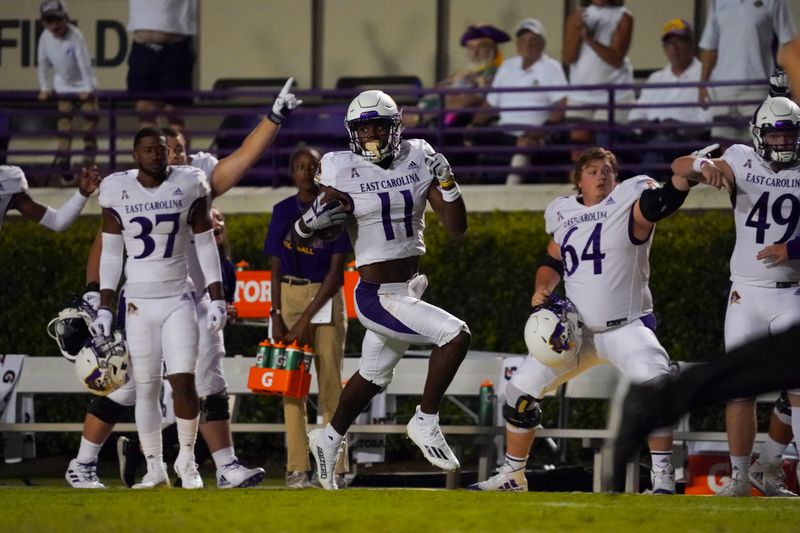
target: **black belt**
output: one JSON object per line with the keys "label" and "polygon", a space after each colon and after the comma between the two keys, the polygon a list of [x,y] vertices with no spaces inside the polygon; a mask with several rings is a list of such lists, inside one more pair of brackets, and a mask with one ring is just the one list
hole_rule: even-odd
{"label": "black belt", "polygon": [[305,285],[313,283],[310,279],[293,277],[294,276],[282,276],[281,281],[290,285]]}
{"label": "black belt", "polygon": [[800,286],[800,282],[798,281],[792,281],[790,282],[776,282],[776,288],[788,288]]}

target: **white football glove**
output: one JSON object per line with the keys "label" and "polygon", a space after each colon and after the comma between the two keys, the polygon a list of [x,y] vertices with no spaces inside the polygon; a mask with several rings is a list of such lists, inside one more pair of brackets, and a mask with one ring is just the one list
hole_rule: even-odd
{"label": "white football glove", "polygon": [[787,75],[781,68],[777,68],[770,77],[769,82],[770,85],[769,90],[769,97],[788,97],[790,92],[790,83]]}
{"label": "white football glove", "polygon": [[84,293],[82,297],[83,301],[91,307],[95,312],[99,309],[100,303],[100,292],[96,291],[89,291]]}
{"label": "white football glove", "polygon": [[99,308],[95,319],[90,326],[90,330],[93,336],[98,337],[111,337],[111,329],[113,320],[113,316],[110,310],[103,308]]}
{"label": "white football glove", "polygon": [[325,203],[321,203],[325,197],[325,192],[321,192],[315,199],[308,210],[302,216],[302,221],[309,230],[316,231],[343,223],[347,216],[344,205],[339,200],[335,200]]}
{"label": "white football glove", "polygon": [[703,148],[695,151],[690,154],[692,156],[698,158],[708,158],[712,153],[718,149],[720,145],[716,143],[714,143]]}
{"label": "white football glove", "polygon": [[213,300],[209,305],[206,316],[207,328],[213,335],[223,329],[227,321],[227,313],[226,302],[223,300]]}
{"label": "white football glove", "polygon": [[441,153],[425,154],[425,162],[430,173],[436,177],[442,189],[450,189],[455,186],[455,181],[453,172],[447,159]]}
{"label": "white football glove", "polygon": [[290,77],[285,84],[275,99],[271,110],[268,116],[269,120],[279,125],[286,119],[292,110],[299,106],[302,102],[289,90],[294,82],[294,78]]}

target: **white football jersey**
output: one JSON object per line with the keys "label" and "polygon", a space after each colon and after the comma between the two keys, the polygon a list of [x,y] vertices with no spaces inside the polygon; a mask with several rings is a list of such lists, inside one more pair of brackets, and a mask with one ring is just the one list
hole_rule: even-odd
{"label": "white football jersey", "polygon": [[384,169],[349,151],[332,152],[324,155],[316,178],[321,184],[332,187],[351,196],[353,203],[355,217],[349,217],[346,226],[353,245],[357,267],[369,264],[425,254],[426,249],[423,239],[425,209],[429,187],[434,179],[425,163],[425,153],[434,154],[433,148],[423,139],[402,140],[398,152],[389,169]]}
{"label": "white football jersey", "polygon": [[768,245],[786,242],[800,235],[800,164],[776,172],[749,146],[739,144],[729,147],[722,157],[733,170],[736,188],[733,202],[736,231],[736,242],[730,262],[731,280],[748,285],[776,288],[776,283],[800,281],[800,261],[792,260],[773,268],[768,268],[756,258],[757,253]]}
{"label": "white football jersey", "polygon": [[566,295],[576,306],[586,327],[593,332],[598,332],[633,321],[652,312],[652,299],[648,284],[649,276],[649,252],[652,240],[652,233],[643,241],[637,241],[632,232],[632,208],[644,189],[657,186],[656,182],[647,176],[635,176],[616,186],[608,197],[592,207],[587,207],[578,201],[578,196],[568,196],[555,199],[547,207],[545,213],[546,230],[560,247],[564,271]]}
{"label": "white football jersey", "polygon": [[[206,287],[205,278],[202,271],[194,244],[194,236],[190,235],[189,245],[187,251],[187,256],[190,278],[196,290],[203,291]],[[191,156],[191,166],[202,170],[206,176],[210,187],[213,180],[213,173],[214,169],[219,162],[217,158],[211,154],[206,152],[199,152]]]}
{"label": "white football jersey", "polygon": [[0,227],[2,227],[6,214],[9,208],[14,195],[28,191],[28,184],[25,175],[19,166],[0,165]]}
{"label": "white football jersey", "polygon": [[98,200],[101,206],[112,211],[121,224],[127,255],[125,270],[127,294],[132,297],[164,297],[177,295],[189,289],[187,282],[188,272],[186,253],[192,231],[188,219],[191,208],[198,199],[209,195],[210,188],[203,172],[190,166],[170,166],[168,178],[158,187],[146,188],[137,180],[137,169],[112,174],[103,180],[100,186]]}

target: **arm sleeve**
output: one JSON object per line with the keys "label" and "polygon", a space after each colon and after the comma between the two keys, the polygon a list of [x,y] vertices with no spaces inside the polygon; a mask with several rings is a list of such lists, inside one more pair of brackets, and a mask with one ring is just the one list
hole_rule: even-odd
{"label": "arm sleeve", "polygon": [[49,206],[39,222],[43,226],[55,231],[63,231],[73,224],[80,214],[88,199],[79,192],[77,192],[59,208],[55,210]]}
{"label": "arm sleeve", "polygon": [[118,234],[112,234],[103,232],[102,235],[102,249],[100,261],[100,290],[107,289],[116,291],[122,271],[124,242],[122,235]]}
{"label": "arm sleeve", "polygon": [[195,245],[200,266],[207,285],[208,286],[216,282],[222,282],[222,275],[219,254],[214,237],[213,228],[205,232],[195,234]]}

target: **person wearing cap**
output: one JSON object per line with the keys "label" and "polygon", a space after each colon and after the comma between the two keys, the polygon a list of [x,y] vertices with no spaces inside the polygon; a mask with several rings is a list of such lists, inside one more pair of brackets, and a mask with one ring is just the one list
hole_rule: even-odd
{"label": "person wearing cap", "polygon": [[64,186],[76,182],[71,167],[72,122],[76,110],[80,110],[83,121],[84,153],[82,166],[89,169],[94,163],[97,149],[96,130],[98,120],[96,100],[93,95],[97,87],[97,80],[84,37],[80,30],[70,22],[66,4],[63,0],[46,0],[40,3],[40,16],[45,29],[39,40],[37,53],[38,61],[39,100],[49,100],[56,94],[59,116],[57,124],[58,136],[57,152],[52,167],[54,173],[59,176]]}
{"label": "person wearing cap", "polygon": [[[753,2],[742,2],[738,0],[718,0],[709,3],[705,26],[699,44],[702,67],[701,81],[718,81],[768,79],[774,70],[773,41],[782,46],[798,36],[798,30],[786,0],[765,0]],[[699,93],[699,101],[710,108],[716,123],[718,119],[736,121],[735,125],[720,124],[712,129],[712,137],[750,142],[749,118],[763,99],[763,86],[759,85],[736,85],[701,87]],[[741,101],[741,104],[723,105],[709,105],[714,101]]]}
{"label": "person wearing cap", "polygon": [[[533,18],[525,18],[516,26],[515,39],[518,55],[505,61],[498,70],[492,84],[493,89],[528,87],[555,87],[551,90],[524,92],[490,92],[487,96],[487,104],[499,115],[498,126],[518,126],[522,129],[510,129],[493,138],[501,137],[500,143],[526,148],[540,146],[548,142],[548,136],[538,127],[563,121],[567,95],[566,91],[567,81],[561,64],[544,52],[546,44],[546,32],[542,22]],[[512,167],[527,166],[530,162],[528,153],[513,155],[510,163]],[[518,173],[512,173],[505,179],[508,184],[518,183],[523,179]],[[475,123],[480,124],[489,114],[476,117]]]}
{"label": "person wearing cap", "polygon": [[[563,63],[569,65],[569,81],[572,86],[590,85],[633,84],[633,69],[628,56],[633,31],[634,17],[621,0],[592,0],[583,2],[584,7],[573,10],[568,16],[565,23],[562,56]],[[568,102],[567,119],[577,121],[607,121],[609,117],[609,91],[605,89],[574,89],[570,94]],[[592,130],[573,129],[570,134],[570,142],[592,144],[596,141]],[[621,89],[614,92],[614,103],[629,103],[635,101],[632,89]],[[615,108],[613,118],[616,123],[624,123],[627,118],[627,110]],[[575,109],[575,106],[600,106],[595,109]],[[574,159],[578,154],[579,150],[572,154]]]}
{"label": "person wearing cap", "polygon": [[[693,84],[700,81],[701,64],[695,55],[695,38],[690,24],[685,20],[677,18],[668,21],[663,25],[661,36],[662,45],[669,64],[650,75],[637,101],[637,105],[643,106],[632,109],[629,115],[631,126],[642,128],[642,135],[644,142],[654,144],[693,141],[705,141],[709,138],[711,117],[708,111],[697,105],[699,88],[693,85],[685,87],[678,86],[661,88],[646,88],[647,84]],[[643,155],[643,163],[661,163],[672,160],[684,153],[685,149],[673,154],[649,149]],[[655,123],[672,127],[647,129],[647,126]],[[665,107],[650,107],[658,104],[664,104]]]}
{"label": "person wearing cap", "polygon": [[[465,68],[451,75],[437,83],[437,88],[489,88],[499,66],[503,63],[504,57],[497,44],[510,41],[510,36],[505,32],[489,24],[477,23],[469,26],[461,36],[460,43],[466,54],[466,63]],[[444,106],[451,110],[461,108],[480,107],[484,102],[484,96],[479,93],[444,94]],[[448,111],[444,118],[444,124],[451,127],[464,126],[471,122],[474,114],[466,112]],[[436,117],[436,113],[419,113],[409,112],[404,115],[404,122],[407,127],[415,127],[422,123],[431,121]],[[440,95],[429,95],[420,100],[418,107],[427,111],[438,109],[440,105]]]}
{"label": "person wearing cap", "polygon": [[[132,43],[128,59],[127,90],[132,93],[189,91],[193,90],[193,74],[196,56],[192,38],[197,34],[198,12],[197,0],[129,0],[129,19],[127,28],[132,34]],[[161,111],[166,117],[170,126],[179,130],[185,128],[185,122],[178,112],[178,106],[191,104],[191,97],[181,96],[170,96],[157,101],[151,97],[137,96],[135,107],[141,127],[154,126]]]}

